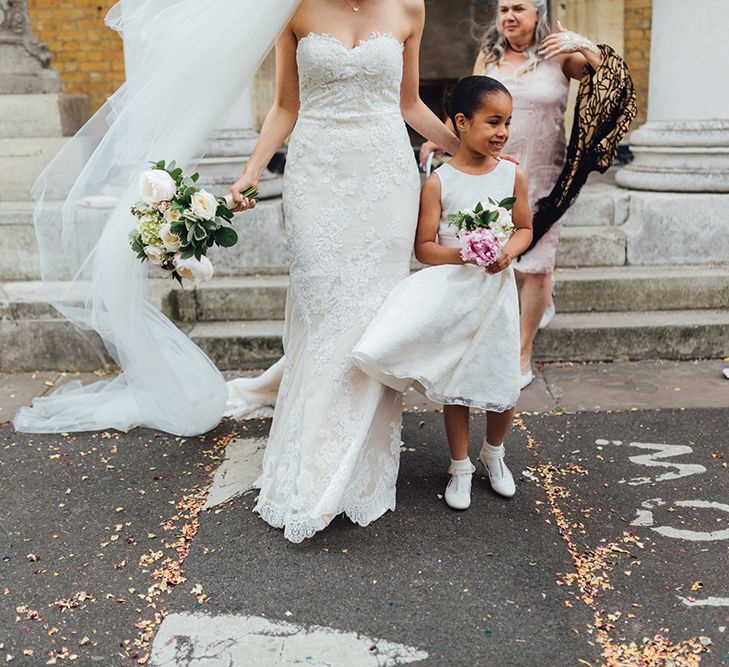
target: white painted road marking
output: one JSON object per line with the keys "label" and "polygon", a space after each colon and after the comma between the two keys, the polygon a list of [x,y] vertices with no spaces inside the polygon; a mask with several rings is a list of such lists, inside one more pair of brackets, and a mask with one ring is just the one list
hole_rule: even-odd
{"label": "white painted road marking", "polygon": [[675,468],[677,472],[667,472],[655,478],[656,482],[673,480],[692,475],[706,473],[706,468],[699,464],[678,463],[658,460],[694,453],[690,446],[682,446],[654,443],[631,442],[630,447],[655,450],[654,453],[630,457],[630,461],[637,464],[653,467]]}
{"label": "white painted road marking", "polygon": [[680,596],[675,596],[688,606],[714,606],[716,607],[729,606],[729,598],[709,597],[709,598],[700,600],[696,599],[691,599]]}
{"label": "white painted road marking", "polygon": [[[664,536],[692,541],[716,541],[729,540],[729,529],[718,531],[695,531],[675,528],[668,526],[655,526],[652,509],[667,504],[660,499],[652,499],[641,504],[644,509],[636,510],[637,516],[630,526],[644,526]],[[673,502],[674,507],[701,509],[711,509],[729,513],[729,505],[712,501],[696,500],[678,500]]]}
{"label": "white painted road marking", "polygon": [[[654,479],[647,477],[635,477],[630,480],[621,479],[618,483],[627,483],[632,486],[642,485],[648,483],[674,480],[692,475],[705,473],[706,469],[703,465],[697,464],[672,462],[661,460],[693,453],[693,449],[689,446],[683,445],[672,445],[660,443],[653,443],[631,442],[628,447],[651,450],[655,453],[633,456],[629,457],[630,462],[649,467],[672,468],[676,470],[663,473]],[[609,441],[601,439],[595,443],[602,446],[609,444],[621,446],[623,441]]]}
{"label": "white painted road marking", "polygon": [[185,613],[170,615],[163,621],[153,643],[150,665],[154,667],[284,667],[300,665],[362,667],[393,667],[428,659],[428,653],[414,648],[320,626],[305,627],[258,617],[235,615],[212,616]]}
{"label": "white painted road marking", "polygon": [[250,438],[232,441],[227,447],[225,460],[217,470],[212,484],[209,490],[206,503],[202,509],[206,510],[213,508],[252,489],[261,472],[263,455],[267,441],[265,438]]}

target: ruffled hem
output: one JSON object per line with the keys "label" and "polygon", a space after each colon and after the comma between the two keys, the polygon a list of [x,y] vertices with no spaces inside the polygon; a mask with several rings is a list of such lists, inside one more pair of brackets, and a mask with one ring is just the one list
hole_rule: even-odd
{"label": "ruffled hem", "polygon": [[297,515],[290,510],[270,501],[259,500],[253,511],[272,527],[284,530],[284,538],[293,543],[300,543],[311,538],[317,533],[326,528],[336,516],[343,514],[359,527],[366,527],[381,517],[388,511],[393,511],[397,508],[394,488],[391,497],[382,501],[375,502],[371,500],[344,504],[340,509],[326,518],[301,515]]}
{"label": "ruffled hem", "polygon": [[360,352],[353,352],[352,359],[363,372],[387,386],[400,392],[404,392],[411,386],[430,400],[441,405],[459,405],[471,408],[484,410],[489,412],[502,413],[515,407],[519,399],[520,391],[517,392],[513,402],[501,403],[458,396],[446,396],[432,389],[432,381],[420,376],[400,376],[382,371],[377,365],[376,361],[367,355]]}

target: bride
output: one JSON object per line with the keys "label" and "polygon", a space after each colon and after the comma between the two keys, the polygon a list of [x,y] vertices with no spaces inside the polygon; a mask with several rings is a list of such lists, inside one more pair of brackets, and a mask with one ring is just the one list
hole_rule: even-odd
{"label": "bride", "polygon": [[[311,537],[341,513],[364,526],[394,507],[400,443],[401,396],[355,369],[349,354],[388,292],[408,273],[418,209],[419,178],[405,123],[449,151],[456,151],[457,139],[419,99],[419,51],[425,16],[424,0],[309,0],[269,3],[252,0],[211,0],[202,11],[197,0],[125,0],[136,7],[116,22],[126,41],[144,45],[136,61],[145,63],[80,134],[54,160],[35,185],[36,221],[45,279],[52,286],[66,280],[64,290],[49,295],[54,305],[80,327],[97,330],[123,371],[119,378],[85,387],[69,386],[19,412],[14,423],[19,431],[52,432],[145,426],[183,435],[205,432],[218,422],[225,408],[226,393],[221,374],[195,345],[143,299],[145,273],[131,252],[119,252],[132,225],[128,211],[135,198],[137,173],[144,161],[175,157],[181,166],[194,165],[203,138],[220,122],[276,33],[277,95],[243,175],[231,190],[241,211],[249,205],[239,194],[259,180],[267,162],[293,129],[285,178],[285,209],[291,256],[291,284],[287,306],[281,384],[262,474],[257,512],[293,542]],[[119,201],[104,226],[92,226],[77,212],[99,193]],[[199,95],[194,104],[174,104],[179,91],[190,89],[190,72],[200,73],[203,62],[206,88],[217,96]]]}
{"label": "bride", "polygon": [[456,139],[420,100],[418,57],[424,21],[423,0],[304,0],[276,44],[277,99],[262,128],[260,140],[232,194],[245,209],[240,193],[256,183],[274,152],[293,129],[285,174],[284,206],[291,257],[290,282],[284,335],[285,361],[262,473],[257,511],[270,525],[285,528],[285,537],[296,542],[312,536],[340,513],[365,526],[395,506],[395,484],[398,473],[402,396],[363,374],[351,362],[352,349],[391,289],[408,274],[418,210],[420,181],[405,122],[425,136],[440,136],[455,150]]}

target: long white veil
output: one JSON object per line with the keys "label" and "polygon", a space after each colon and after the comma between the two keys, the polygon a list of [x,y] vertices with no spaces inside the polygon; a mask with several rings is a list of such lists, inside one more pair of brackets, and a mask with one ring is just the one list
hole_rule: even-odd
{"label": "long white veil", "polygon": [[226,383],[217,368],[197,346],[144,298],[147,269],[128,248],[128,235],[135,223],[128,210],[137,197],[137,178],[147,162],[174,158],[183,169],[192,168],[209,133],[221,123],[289,19],[299,0],[125,0],[111,10],[107,23],[121,32],[135,54],[127,81],[60,152],[39,177],[32,190],[36,203],[34,216],[48,301],[80,329],[96,331],[123,372],[114,379],[82,387],[79,382],[67,384],[48,397],[35,399],[32,407],[21,409],[14,420],[16,430],[28,432],[55,432],[148,427],[180,435],[205,433],[220,421],[227,399]]}

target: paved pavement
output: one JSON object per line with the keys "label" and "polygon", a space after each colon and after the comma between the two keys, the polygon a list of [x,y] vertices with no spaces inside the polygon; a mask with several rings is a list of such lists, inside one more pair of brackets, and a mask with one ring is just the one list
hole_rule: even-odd
{"label": "paved pavement", "polygon": [[[522,415],[508,441],[510,467],[519,475],[517,497],[507,502],[492,494],[482,476],[476,481],[472,509],[458,514],[442,504],[448,458],[440,418],[413,396],[408,399],[397,510],[362,530],[341,519],[304,545],[291,545],[250,512],[256,494],[250,488],[269,422],[226,423],[203,438],[184,439],[148,432],[31,436],[16,434],[7,423],[0,429],[0,660],[15,664],[104,664],[145,664],[208,667],[220,665],[506,665],[560,667],[568,665],[729,665],[729,481],[728,472],[729,382],[721,376],[722,362],[642,364],[545,367],[523,398]],[[0,391],[21,400],[61,378],[0,377]],[[473,455],[482,432],[482,416],[474,415]]]}

